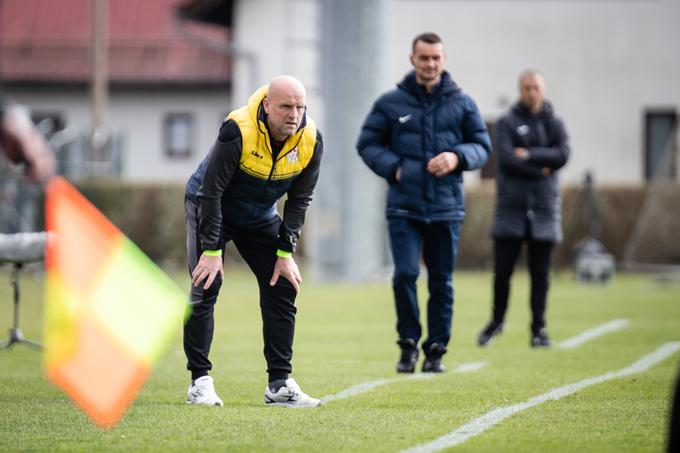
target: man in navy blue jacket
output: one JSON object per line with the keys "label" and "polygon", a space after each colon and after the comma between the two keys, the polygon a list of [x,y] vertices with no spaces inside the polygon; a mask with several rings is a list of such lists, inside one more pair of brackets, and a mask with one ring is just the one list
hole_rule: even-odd
{"label": "man in navy blue jacket", "polygon": [[441,38],[433,33],[424,33],[414,38],[410,60],[414,69],[394,89],[379,97],[365,121],[357,144],[358,152],[369,167],[388,182],[387,216],[392,253],[395,265],[393,283],[401,357],[397,365],[397,372],[414,373],[418,355],[418,345],[422,332],[419,317],[416,286],[421,250],[428,273],[428,338],[421,344],[426,357],[422,369],[425,373],[445,371],[440,362],[450,339],[453,308],[452,276],[456,257],[460,223],[464,216],[463,172],[477,169],[484,165],[491,151],[490,138],[474,101],[460,89],[443,68],[445,57]]}

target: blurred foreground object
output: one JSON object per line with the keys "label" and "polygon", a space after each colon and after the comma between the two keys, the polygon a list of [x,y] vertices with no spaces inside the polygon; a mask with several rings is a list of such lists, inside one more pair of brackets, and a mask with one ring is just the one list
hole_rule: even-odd
{"label": "blurred foreground object", "polygon": [[33,125],[26,109],[20,106],[6,103],[0,99],[0,147],[9,160],[15,164],[25,163],[27,167],[25,172],[32,180],[45,180],[54,174],[56,166],[56,161],[54,155],[40,133]]}
{"label": "blurred foreground object", "polygon": [[30,120],[28,109],[0,97],[0,233],[16,233],[24,231],[34,231],[37,227],[41,202],[38,201],[42,183],[55,173],[56,161],[55,156],[40,132]]}
{"label": "blurred foreground object", "polygon": [[118,422],[140,389],[173,333],[181,325],[187,298],[171,279],[165,274],[72,186],[64,178],[54,177],[47,186],[46,211],[47,230],[55,235],[48,242],[46,252],[46,294],[44,319],[45,367],[47,378],[66,391],[99,427],[108,428]]}
{"label": "blurred foreground object", "polygon": [[576,275],[577,281],[585,283],[607,283],[615,271],[615,264],[613,256],[607,252],[600,240],[602,230],[599,217],[599,213],[592,174],[587,172],[585,178],[585,186],[584,190],[588,212],[589,229],[588,236],[575,245],[575,259]]}

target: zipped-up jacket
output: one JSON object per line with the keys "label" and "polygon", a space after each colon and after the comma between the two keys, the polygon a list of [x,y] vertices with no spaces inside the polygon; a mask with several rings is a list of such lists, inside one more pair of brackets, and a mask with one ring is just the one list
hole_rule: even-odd
{"label": "zipped-up jacket", "polygon": [[322,138],[313,121],[305,113],[299,129],[282,144],[276,146],[271,139],[262,102],[267,93],[268,86],[263,86],[252,95],[247,105],[230,113],[223,123],[218,137],[210,151],[190,178],[186,187],[186,196],[198,204],[198,235],[203,250],[219,250],[222,246],[222,224],[255,228],[277,216],[276,202],[287,193],[279,235],[278,249],[293,253],[318,178],[321,157],[323,150]]}
{"label": "zipped-up jacket", "polygon": [[[378,98],[364,123],[357,144],[358,152],[368,166],[389,183],[386,211],[387,218],[405,217],[423,221],[439,221],[462,220],[464,216],[463,171],[474,170],[484,165],[491,150],[490,139],[485,125],[473,100],[458,87],[447,72],[443,72],[440,83],[428,94],[423,86],[417,84],[414,72],[410,72],[395,88]],[[438,178],[426,170],[430,159],[443,152],[454,152],[459,158],[459,165],[454,171]],[[402,168],[400,180],[396,181],[395,174],[398,168]]]}
{"label": "zipped-up jacket", "polygon": [[[534,240],[557,242],[561,241],[563,236],[561,225],[561,202],[558,175],[559,171],[568,161],[570,154],[569,136],[563,123],[554,113],[549,101],[545,101],[540,112],[534,114],[520,102],[513,106],[509,112],[499,119],[494,130],[494,146],[497,156],[498,170],[496,178],[497,186],[497,194],[495,214],[492,232],[493,238],[524,238],[528,231]],[[519,159],[513,151],[517,146],[528,150],[529,158],[525,160]],[[542,168],[551,169],[548,174],[543,173]]]}

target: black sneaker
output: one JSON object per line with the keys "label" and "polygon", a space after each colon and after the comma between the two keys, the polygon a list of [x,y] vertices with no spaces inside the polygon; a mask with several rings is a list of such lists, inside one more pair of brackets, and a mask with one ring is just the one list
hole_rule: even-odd
{"label": "black sneaker", "polygon": [[413,373],[419,356],[419,352],[413,339],[408,338],[398,340],[397,343],[401,349],[401,355],[398,363],[397,364],[397,373]]}
{"label": "black sneaker", "polygon": [[502,333],[503,327],[503,323],[499,323],[492,320],[487,325],[479,334],[477,340],[479,346],[483,347],[487,345],[491,342],[494,337]]}
{"label": "black sneaker", "polygon": [[447,348],[437,343],[433,343],[430,347],[428,351],[425,352],[425,359],[422,366],[422,372],[427,373],[440,373],[446,371],[446,369],[441,363],[441,359],[443,355],[447,352]]}
{"label": "black sneaker", "polygon": [[552,341],[548,338],[547,332],[545,328],[542,328],[537,331],[532,332],[531,347],[536,348],[538,347],[547,348],[551,347],[553,345]]}

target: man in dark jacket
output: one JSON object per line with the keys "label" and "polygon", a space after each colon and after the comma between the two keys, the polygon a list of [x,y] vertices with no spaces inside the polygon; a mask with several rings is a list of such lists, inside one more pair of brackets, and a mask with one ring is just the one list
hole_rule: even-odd
{"label": "man in dark jacket", "polygon": [[510,111],[497,122],[494,135],[494,146],[498,160],[496,212],[492,232],[494,240],[494,294],[492,319],[478,336],[478,344],[483,347],[502,331],[505,313],[507,309],[511,276],[523,242],[527,242],[528,254],[528,264],[531,280],[531,347],[549,347],[551,343],[547,334],[545,316],[551,256],[554,244],[562,240],[561,219],[561,204],[558,180],[558,170],[566,164],[570,153],[568,137],[562,121],[553,114],[552,106],[544,97],[544,78],[538,71],[529,70],[522,73],[519,78],[520,100]]}
{"label": "man in dark jacket", "polygon": [[464,215],[463,172],[480,168],[486,161],[491,150],[490,141],[485,125],[474,102],[455,83],[443,68],[445,58],[442,40],[435,33],[425,33],[414,38],[410,60],[414,68],[393,90],[379,97],[365,121],[357,145],[359,153],[367,165],[388,183],[387,215],[392,253],[395,265],[393,283],[401,357],[397,365],[397,372],[413,373],[418,357],[418,343],[422,335],[416,289],[421,251],[428,271],[428,338],[421,344],[426,357],[421,370],[428,372],[442,372],[441,357],[446,352],[451,333],[453,306],[452,274],[454,269],[460,225]]}
{"label": "man in dark jacket", "polygon": [[[318,178],[322,149],[321,137],[313,121],[306,114],[306,92],[299,80],[289,76],[279,76],[253,94],[247,105],[230,113],[220,130],[218,138],[207,156],[192,175],[187,184],[185,203],[187,218],[187,247],[192,283],[191,296],[192,312],[184,328],[184,347],[192,380],[188,390],[187,401],[193,404],[222,406],[222,401],[216,394],[212,378],[207,374],[213,366],[208,358],[214,330],[213,310],[222,282],[222,254],[227,242],[232,241],[257,278],[260,294],[260,305],[263,322],[264,351],[269,379],[264,396],[265,405],[295,407],[311,407],[319,405],[320,401],[303,393],[290,374],[296,309],[295,301],[302,279],[292,255]],[[277,213],[276,202],[287,193],[282,220]]]}

